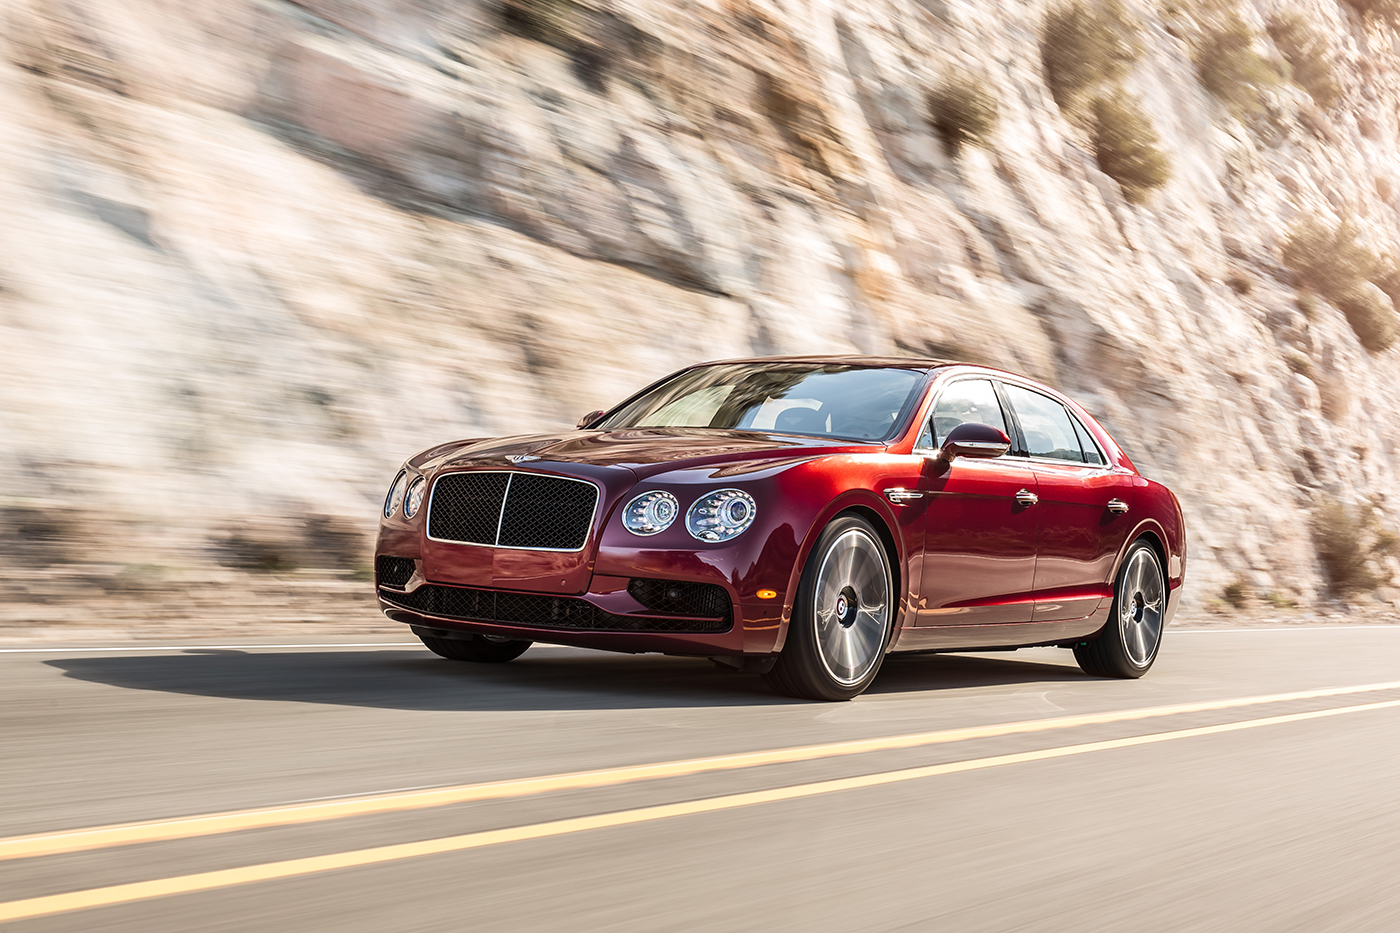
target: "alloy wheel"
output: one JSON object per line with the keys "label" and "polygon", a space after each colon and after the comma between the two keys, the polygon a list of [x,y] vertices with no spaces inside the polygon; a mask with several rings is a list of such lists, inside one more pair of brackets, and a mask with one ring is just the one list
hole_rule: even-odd
{"label": "alloy wheel", "polygon": [[883,653],[890,614],[890,582],[885,560],[879,544],[862,528],[849,528],[832,542],[819,567],[814,588],[814,617],[818,654],[827,672],[838,684],[851,685],[860,682],[879,661]]}

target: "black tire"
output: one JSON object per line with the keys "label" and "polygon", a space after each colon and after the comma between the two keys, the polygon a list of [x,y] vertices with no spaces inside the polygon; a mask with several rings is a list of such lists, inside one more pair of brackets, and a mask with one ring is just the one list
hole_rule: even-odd
{"label": "black tire", "polygon": [[896,607],[889,560],[880,539],[869,522],[852,514],[837,517],[823,530],[804,567],[794,605],[785,646],[771,671],[764,675],[765,682],[777,692],[799,698],[827,701],[850,700],[864,691],[878,674],[890,639]]}
{"label": "black tire", "polygon": [[468,638],[442,638],[415,632],[426,647],[439,656],[452,660],[485,663],[504,663],[516,659],[532,645],[532,641],[496,640],[480,635],[472,635]]}
{"label": "black tire", "polygon": [[1164,624],[1168,592],[1160,561],[1155,551],[1146,540],[1140,539],[1129,548],[1115,582],[1115,595],[1109,621],[1095,639],[1075,646],[1074,654],[1083,671],[1094,676],[1133,679],[1143,676],[1151,667],[1159,651]]}

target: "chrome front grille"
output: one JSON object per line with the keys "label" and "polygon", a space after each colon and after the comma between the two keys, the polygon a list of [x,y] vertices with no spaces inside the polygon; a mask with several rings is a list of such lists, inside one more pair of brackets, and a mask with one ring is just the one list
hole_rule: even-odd
{"label": "chrome front grille", "polygon": [[585,480],[534,473],[501,471],[478,471],[446,474],[435,481],[429,504],[428,537],[445,542],[531,550],[576,551],[584,547],[593,523],[599,496],[598,486]]}

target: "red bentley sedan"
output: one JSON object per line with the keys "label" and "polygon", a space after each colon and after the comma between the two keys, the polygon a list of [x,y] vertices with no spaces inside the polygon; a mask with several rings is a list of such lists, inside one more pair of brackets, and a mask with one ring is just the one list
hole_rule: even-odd
{"label": "red bentley sedan", "polygon": [[384,504],[376,555],[376,592],[387,617],[409,624],[429,649],[448,659],[508,662],[537,641],[616,651],[694,655],[760,674],[780,693],[821,700],[850,699],[866,689],[891,651],[956,651],[1041,645],[1071,647],[1084,671],[1099,676],[1137,678],[1151,668],[1182,591],[1186,533],[1179,503],[1167,488],[1140,475],[1125,453],[1085,410],[1058,392],[1011,373],[946,361],[850,357],[708,362],[666,377],[614,408],[586,415],[571,433],[454,441],[419,453],[398,472]]}

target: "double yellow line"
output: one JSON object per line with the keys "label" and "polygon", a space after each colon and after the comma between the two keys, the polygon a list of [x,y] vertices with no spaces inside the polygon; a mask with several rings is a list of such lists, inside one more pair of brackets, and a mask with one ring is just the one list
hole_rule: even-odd
{"label": "double yellow line", "polygon": [[[1399,681],[1000,724],[548,776],[312,803],[98,827],[0,839],[0,859],[15,859],[336,819],[567,790],[609,786],[678,776],[820,759],[992,737],[1277,703],[1400,689]],[[925,766],[501,829],[121,885],[0,903],[0,922],[406,859],[858,789],[936,776],[1131,747],[1400,706],[1400,700],[1390,700]]]}

